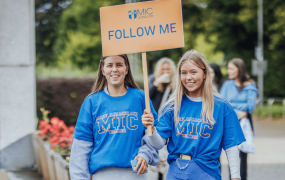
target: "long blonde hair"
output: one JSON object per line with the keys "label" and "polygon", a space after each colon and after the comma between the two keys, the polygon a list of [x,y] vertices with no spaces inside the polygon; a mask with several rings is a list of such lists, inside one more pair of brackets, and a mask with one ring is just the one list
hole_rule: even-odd
{"label": "long blonde hair", "polygon": [[212,126],[215,122],[215,121],[213,117],[214,105],[214,91],[212,87],[212,83],[210,71],[207,61],[203,54],[193,49],[188,51],[182,56],[177,66],[178,70],[175,77],[175,81],[176,83],[174,91],[169,99],[164,106],[159,114],[161,116],[167,112],[172,111],[174,108],[174,117],[175,123],[178,123],[179,115],[181,106],[182,96],[187,93],[187,90],[183,85],[181,81],[181,68],[183,64],[187,61],[189,61],[197,66],[203,70],[205,74],[205,80],[203,81],[202,88],[202,106],[201,117],[203,121],[209,120],[209,122]]}
{"label": "long blonde hair", "polygon": [[[96,92],[98,92],[104,89],[107,85],[107,80],[105,76],[103,75],[102,71],[104,67],[104,61],[107,57],[111,57],[109,56],[102,56],[100,60],[100,64],[99,65],[97,79],[96,79],[91,91],[90,95]],[[131,87],[139,89],[139,88],[134,79],[132,75],[131,69],[130,66],[129,60],[126,54],[122,54],[124,55],[117,55],[123,58],[126,66],[128,70],[128,72],[126,76],[125,75],[124,84],[126,86]]]}
{"label": "long blonde hair", "polygon": [[[164,57],[162,58],[157,62],[155,71],[154,76],[155,74],[155,79],[157,79],[160,75],[161,77],[161,72],[162,66],[164,63],[168,63],[170,65],[171,69],[170,77],[170,81],[169,85],[172,90],[174,87],[174,79],[176,71],[176,67],[174,63],[170,58]],[[158,91],[162,92],[163,90],[163,86],[161,83],[161,86],[157,87]]]}

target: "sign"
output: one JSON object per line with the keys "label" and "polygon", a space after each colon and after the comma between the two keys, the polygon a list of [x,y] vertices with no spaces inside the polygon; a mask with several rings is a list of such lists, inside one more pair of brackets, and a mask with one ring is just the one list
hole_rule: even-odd
{"label": "sign", "polygon": [[252,74],[254,75],[258,75],[260,71],[261,72],[263,73],[261,74],[265,74],[267,69],[267,61],[264,61],[252,60]]}
{"label": "sign", "polygon": [[184,47],[184,38],[182,17],[181,4],[181,0],[161,0],[157,1],[152,1],[137,3],[105,7],[101,7],[100,10],[101,35],[102,41],[103,56],[133,53],[150,51],[183,47]]}

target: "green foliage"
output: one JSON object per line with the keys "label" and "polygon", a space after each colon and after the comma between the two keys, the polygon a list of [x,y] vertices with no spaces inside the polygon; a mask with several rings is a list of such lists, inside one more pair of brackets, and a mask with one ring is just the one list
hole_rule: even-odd
{"label": "green foliage", "polygon": [[58,32],[58,38],[54,47],[54,52],[58,59],[58,65],[62,67],[70,63],[76,64],[80,68],[89,67],[94,70],[98,69],[98,64],[102,54],[101,40],[99,8],[105,6],[115,5],[124,3],[124,0],[106,0],[102,1],[94,0],[74,0],[71,6],[63,12],[60,20]]}
{"label": "green foliage", "polygon": [[274,118],[278,117],[282,117],[284,109],[284,107],[280,104],[276,104],[271,107],[267,105],[263,106],[262,108],[258,107],[256,107],[253,113],[253,115],[262,116],[260,117],[265,117],[272,116]]}
{"label": "green foliage", "polygon": [[[185,47],[181,48],[150,52],[147,53],[148,59],[154,62],[164,56],[169,57],[178,63],[180,57],[188,50],[194,48],[198,50],[204,54],[208,60],[221,64],[221,58],[226,62],[235,57],[239,57],[245,60],[249,73],[251,70],[251,60],[255,58],[254,50],[257,43],[257,0],[182,0],[182,5],[184,28]],[[99,8],[105,6],[124,4],[126,0],[73,0],[69,7],[61,5],[66,0],[36,0],[36,36],[37,62],[43,62],[47,65],[58,63],[57,64],[61,69],[68,65],[75,66],[83,69],[87,67],[94,71],[98,69],[98,63],[102,53],[100,23]],[[268,70],[264,77],[264,94],[268,97],[285,97],[285,83],[283,83],[285,67],[284,59],[285,55],[285,11],[285,0],[275,0],[267,1],[263,0],[264,38],[264,56],[268,63]],[[38,10],[47,3],[53,5],[42,12]]]}
{"label": "green foliage", "polygon": [[[230,0],[232,1],[224,0],[207,0],[208,4],[206,11],[207,16],[206,17],[207,25],[205,28],[208,42],[212,42],[210,38],[213,34],[217,36],[217,41],[213,42],[216,46],[215,51],[221,51],[225,53],[225,60],[228,61],[235,57],[240,57],[245,61],[248,71],[251,71],[251,60],[254,59],[254,50],[257,45],[257,0]],[[283,82],[285,67],[284,59],[285,53],[285,27],[284,21],[285,15],[284,11],[285,7],[285,1],[281,0],[273,0],[271,1],[263,1],[263,6],[264,34],[263,38],[264,42],[264,56],[267,61],[268,59],[268,69],[267,73],[264,77],[264,95],[268,97],[285,97],[285,83]]]}
{"label": "green foliage", "polygon": [[61,68],[57,67],[49,66],[48,67],[42,64],[38,64],[36,67],[36,78],[40,78],[59,77],[73,78],[77,77],[79,78],[82,77],[96,77],[97,75],[97,71],[92,70],[90,67],[85,67],[81,69],[79,69],[75,67],[70,64],[66,64],[65,66]]}
{"label": "green foliage", "polygon": [[39,63],[43,63],[46,65],[54,65],[56,59],[53,53],[52,48],[54,45],[55,41],[57,37],[56,33],[57,31],[57,25],[59,22],[59,18],[63,10],[68,7],[68,6],[71,2],[72,1],[60,0],[35,0],[35,8],[36,40],[36,62]]}

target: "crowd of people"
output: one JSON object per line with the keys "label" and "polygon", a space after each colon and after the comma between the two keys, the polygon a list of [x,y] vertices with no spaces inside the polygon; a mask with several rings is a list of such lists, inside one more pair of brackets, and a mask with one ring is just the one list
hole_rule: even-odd
{"label": "crowd of people", "polygon": [[[187,179],[220,180],[221,176],[220,164],[219,159],[223,148],[226,153],[230,170],[230,178],[234,180],[246,180],[247,174],[247,153],[254,153],[255,149],[253,141],[253,124],[251,118],[251,114],[255,106],[257,95],[257,85],[248,75],[244,61],[237,58],[228,62],[228,80],[224,80],[219,66],[214,63],[208,63],[204,55],[193,49],[186,52],[179,61],[176,68],[174,61],[169,58],[165,57],[158,60],[154,74],[149,76],[149,91],[151,112],[145,111],[145,94],[137,85],[134,80],[127,55],[107,56],[101,58],[98,73],[97,79],[91,92],[83,102],[76,124],[70,160],[70,176],[72,180],[89,180],[91,175],[93,180],[111,180],[115,179],[134,180],[147,180],[146,172],[152,173],[157,172],[159,180]],[[146,130],[148,126],[152,127],[152,136],[148,136]]]}

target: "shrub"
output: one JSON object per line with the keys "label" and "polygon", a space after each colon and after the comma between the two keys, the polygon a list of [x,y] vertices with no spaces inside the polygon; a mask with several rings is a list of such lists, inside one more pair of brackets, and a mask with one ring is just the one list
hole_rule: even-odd
{"label": "shrub", "polygon": [[44,107],[50,111],[50,117],[57,117],[64,120],[65,124],[68,126],[75,125],[80,108],[85,98],[90,92],[96,78],[85,77],[87,78],[57,78],[37,79],[37,87],[36,91],[37,95],[37,114],[40,118],[42,113],[40,110],[41,107]]}

